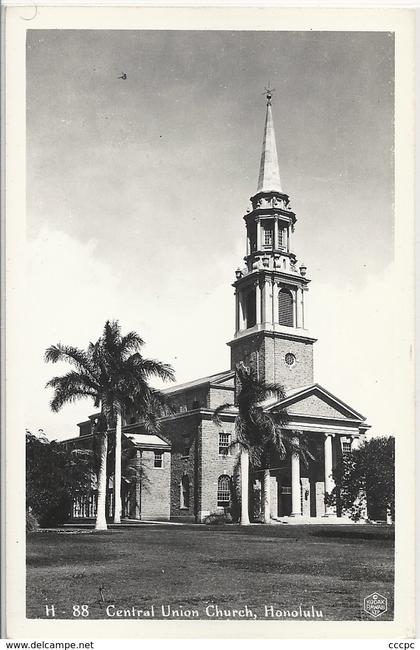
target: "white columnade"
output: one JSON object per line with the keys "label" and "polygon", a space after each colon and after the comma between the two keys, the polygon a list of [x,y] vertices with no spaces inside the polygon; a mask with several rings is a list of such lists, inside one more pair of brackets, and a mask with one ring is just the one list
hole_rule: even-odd
{"label": "white columnade", "polygon": [[[330,494],[334,488],[334,481],[332,477],[333,464],[332,461],[332,434],[325,434],[324,445],[324,492]],[[329,506],[325,505],[325,516],[329,516],[335,514],[333,506]]]}
{"label": "white columnade", "polygon": [[[298,450],[292,451],[291,462],[291,480],[292,502],[292,509],[291,516],[301,516],[301,497],[300,474],[300,456]],[[299,445],[299,436],[297,435],[292,438],[293,443],[297,448]]]}

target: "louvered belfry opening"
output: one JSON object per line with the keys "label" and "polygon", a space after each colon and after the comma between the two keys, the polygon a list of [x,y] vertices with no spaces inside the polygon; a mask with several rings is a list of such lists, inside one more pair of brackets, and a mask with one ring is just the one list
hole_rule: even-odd
{"label": "louvered belfry opening", "polygon": [[256,325],[256,297],[255,290],[250,290],[246,297],[246,314],[247,328],[250,328]]}
{"label": "louvered belfry opening", "polygon": [[279,293],[278,305],[279,311],[279,324],[290,327],[294,327],[293,310],[293,299],[292,295],[289,291],[285,289],[281,289]]}

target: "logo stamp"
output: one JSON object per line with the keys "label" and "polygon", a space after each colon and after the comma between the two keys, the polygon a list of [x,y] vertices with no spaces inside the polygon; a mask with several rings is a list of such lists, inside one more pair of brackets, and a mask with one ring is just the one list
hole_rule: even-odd
{"label": "logo stamp", "polygon": [[383,614],[387,611],[387,598],[376,592],[364,598],[364,611],[373,617],[378,617]]}

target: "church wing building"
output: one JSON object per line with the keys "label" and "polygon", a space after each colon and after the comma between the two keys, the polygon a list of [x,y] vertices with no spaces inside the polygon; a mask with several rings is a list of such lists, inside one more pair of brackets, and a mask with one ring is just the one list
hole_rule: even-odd
{"label": "church wing building", "polygon": [[[238,500],[238,475],[239,451],[234,439],[235,407],[235,367],[241,363],[253,369],[258,378],[284,386],[285,394],[281,400],[274,397],[263,404],[267,412],[287,411],[287,427],[296,447],[303,441],[310,454],[309,462],[303,463],[297,452],[284,459],[272,457],[270,476],[270,508],[273,521],[289,517],[311,518],[343,516],[341,512],[325,504],[324,496],[333,490],[333,468],[342,456],[350,451],[354,440],[364,435],[369,426],[360,413],[314,381],[313,347],[316,341],[308,329],[306,301],[310,283],[305,265],[298,262],[294,249],[293,236],[297,219],[281,183],[270,95],[267,91],[266,116],[258,186],[245,217],[246,241],[245,267],[237,268],[233,285],[235,293],[235,325],[233,338],[229,343],[231,358],[230,370],[165,389],[175,411],[161,419],[162,437],[147,437],[136,423],[123,427],[127,442],[135,449],[137,466],[143,468],[125,489],[124,513],[126,517],[137,519],[169,519],[188,522],[202,522],[212,513],[235,512]],[[251,513],[257,519],[261,511],[261,473],[251,473]],[[91,425],[87,422],[80,425],[81,435],[91,436]],[[224,405],[216,425],[214,411]]]}

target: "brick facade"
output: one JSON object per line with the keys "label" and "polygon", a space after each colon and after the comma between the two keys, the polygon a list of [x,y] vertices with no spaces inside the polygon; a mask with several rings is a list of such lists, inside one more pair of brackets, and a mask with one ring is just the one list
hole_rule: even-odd
{"label": "brick facade", "polygon": [[[162,433],[171,441],[172,457],[172,470],[170,480],[170,511],[172,520],[189,521],[195,521],[199,506],[200,483],[198,458],[200,454],[201,434],[201,417],[195,413],[187,413],[176,417],[165,419],[162,423]],[[184,476],[188,478],[189,484],[189,501],[188,506],[181,507],[181,483]]]}
{"label": "brick facade", "polygon": [[171,467],[171,455],[169,451],[162,452],[162,467],[154,467],[155,454],[154,450],[143,450],[141,454],[141,459],[143,471],[143,475],[141,483],[141,520],[168,520],[170,517],[170,505],[169,501],[170,493],[169,487],[170,483]]}
{"label": "brick facade", "polygon": [[[313,340],[307,341],[296,338],[287,338],[272,332],[263,331],[239,338],[231,342],[231,364],[233,369],[241,360],[246,365],[254,368],[260,378],[264,378],[267,382],[283,384],[286,389],[302,387],[311,385],[314,379],[313,358]],[[296,359],[293,365],[286,364],[285,358],[287,353],[292,353]]]}

